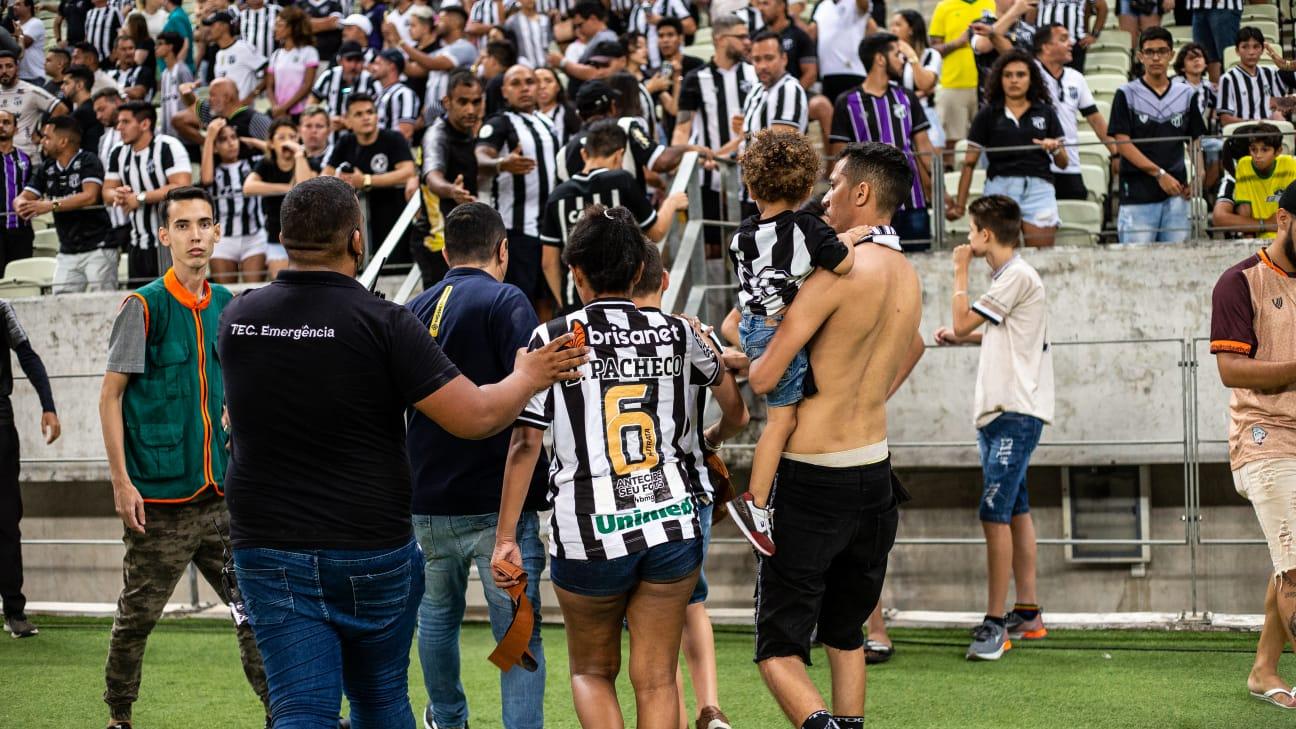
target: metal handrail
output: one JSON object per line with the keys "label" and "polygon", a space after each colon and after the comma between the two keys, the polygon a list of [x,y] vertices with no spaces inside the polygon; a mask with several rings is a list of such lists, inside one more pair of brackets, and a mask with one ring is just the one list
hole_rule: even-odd
{"label": "metal handrail", "polygon": [[421,196],[417,194],[412,196],[395,222],[381,245],[374,253],[362,274],[358,278],[359,283],[366,288],[373,288],[384,264],[394,251],[399,243],[403,241],[407,230],[422,203]]}

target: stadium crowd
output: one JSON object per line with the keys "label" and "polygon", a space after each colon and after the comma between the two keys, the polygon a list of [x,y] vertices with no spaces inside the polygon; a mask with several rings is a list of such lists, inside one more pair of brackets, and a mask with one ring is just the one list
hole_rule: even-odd
{"label": "stadium crowd", "polygon": [[[874,293],[855,266],[878,266],[903,279],[904,253],[929,249],[936,215],[970,236],[955,252],[955,304],[940,344],[982,343],[977,418],[983,461],[996,452],[1006,486],[981,509],[990,551],[990,607],[967,655],[995,661],[1016,637],[1046,635],[1034,587],[1034,533],[1023,483],[1030,453],[1054,411],[1044,292],[1038,274],[1015,254],[1017,244],[1052,246],[1076,200],[1099,210],[1081,225],[1112,223],[1119,243],[1183,242],[1193,210],[1211,209],[1217,235],[1274,236],[1289,212],[1278,200],[1296,177],[1296,159],[1283,153],[1296,99],[1296,65],[1277,48],[1277,22],[1244,23],[1242,0],[1120,0],[1115,31],[1106,0],[941,0],[930,15],[866,0],[732,2],[551,0],[265,2],[61,0],[49,40],[34,0],[16,0],[0,33],[0,265],[33,255],[33,219],[51,213],[59,244],[54,293],[117,289],[121,270],[140,287],[117,312],[101,409],[118,510],[127,527],[127,571],[106,669],[111,727],[129,727],[146,639],[181,569],[192,559],[235,609],[245,670],[274,723],[319,727],[334,722],[336,685],[296,686],[300,671],[338,674],[369,725],[404,725],[403,682],[408,655],[357,649],[378,632],[389,649],[417,631],[431,727],[467,726],[467,700],[458,681],[457,628],[471,564],[486,582],[496,636],[526,673],[505,670],[502,715],[508,728],[543,724],[544,656],[536,632],[515,636],[510,625],[539,592],[516,575],[544,570],[537,512],[545,508],[541,430],[555,429],[550,569],[570,631],[573,692],[584,725],[612,727],[622,619],[628,623],[641,725],[723,729],[700,563],[716,500],[763,556],[795,563],[818,535],[793,533],[796,490],[832,469],[858,468],[876,549],[857,558],[868,570],[824,577],[849,605],[816,625],[837,674],[860,682],[859,703],[817,710],[804,669],[816,609],[777,568],[759,577],[757,657],[764,677],[796,725],[827,729],[863,725],[861,649],[883,661],[893,652],[876,607],[903,489],[892,480],[885,442],[885,401],[921,356],[916,286]],[[699,206],[708,222],[742,217],[736,234],[705,224],[706,255],[731,258],[742,293],[726,335],[746,356],[656,309],[667,281],[655,247],[690,201],[668,185],[687,152],[701,155]],[[382,373],[383,397],[356,390],[294,416],[302,434],[344,409],[364,425],[324,461],[335,493],[315,513],[293,514],[291,492],[318,494],[311,465],[266,452],[278,400],[357,372]],[[874,296],[903,312],[856,344],[885,352],[862,373],[820,379],[820,391],[862,381],[866,390],[800,404],[815,388],[803,347],[816,330],[873,332],[849,306]],[[771,396],[749,496],[734,499],[701,460],[747,422],[730,358],[750,358],[752,387]],[[387,264],[418,264],[426,291],[398,318],[351,281],[417,197],[422,205]],[[585,353],[615,350],[598,323],[661,339],[617,342],[638,366],[674,371],[675,394],[565,382]],[[822,404],[861,400],[883,414],[875,442],[820,459],[779,459],[837,422]],[[686,474],[625,486],[633,523],[595,516],[583,439],[602,439],[603,468],[628,481],[672,458]],[[831,302],[815,267],[857,288],[805,326],[781,325],[794,295]],[[680,635],[700,715],[689,718],[674,690],[678,644],[645,648],[644,635]],[[320,618],[281,604],[288,581],[319,584]],[[776,469],[783,487],[783,551],[776,551],[766,510]],[[355,623],[332,625],[330,583],[351,585]],[[337,652],[304,653],[299,638],[325,622],[339,634]],[[970,258],[984,258],[997,274],[989,294],[968,298]],[[368,479],[385,500],[347,513],[346,485]],[[421,606],[374,617],[364,611],[425,589]],[[235,457],[211,454],[228,403]],[[167,453],[206,465],[198,492]],[[280,281],[236,300],[216,283]],[[705,429],[698,422],[707,391],[721,403],[722,419]],[[462,474],[423,460],[448,449],[462,454]],[[310,311],[326,323],[268,322],[287,311]],[[354,554],[384,551],[383,560],[348,573]],[[6,599],[6,619],[16,635],[31,625]],[[377,345],[361,352],[330,341],[367,336]],[[284,381],[271,389],[253,367],[279,368]],[[469,495],[463,485],[486,476],[500,488]],[[301,339],[338,347],[337,356],[299,349]],[[1011,573],[1018,589],[1012,614],[1001,616]],[[609,563],[636,554],[637,572],[618,574]],[[741,180],[738,210],[728,210],[727,180]],[[230,505],[196,496],[230,487]],[[418,567],[454,541],[441,566]],[[801,207],[825,179],[823,204]],[[570,332],[539,323],[553,312]],[[452,291],[472,308],[447,310]],[[381,471],[355,464],[384,455]],[[1018,392],[1025,371],[1039,390]],[[602,417],[606,433],[582,431]]]}

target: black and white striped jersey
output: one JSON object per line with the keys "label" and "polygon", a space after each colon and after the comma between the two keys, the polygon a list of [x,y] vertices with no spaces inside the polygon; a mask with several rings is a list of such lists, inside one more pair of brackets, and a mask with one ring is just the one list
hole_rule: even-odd
{"label": "black and white striped jersey", "polygon": [[1038,5],[1036,27],[1042,27],[1046,25],[1056,23],[1065,27],[1073,40],[1078,41],[1086,37],[1086,11],[1092,0],[1041,0]]}
{"label": "black and white striped jersey", "polygon": [[254,9],[247,7],[239,11],[239,33],[240,37],[266,58],[270,58],[276,47],[274,36],[274,26],[277,18],[282,9],[278,4],[270,3],[258,9]]}
{"label": "black and white striped jersey", "polygon": [[[143,150],[137,151],[130,145],[120,144],[110,152],[104,182],[119,181],[137,193],[155,190],[167,185],[169,175],[192,172],[190,159],[183,145],[178,139],[165,135],[156,135]],[[128,216],[131,229],[131,246],[143,250],[153,249],[157,243],[157,231],[161,223],[160,204],[141,204]]]}
{"label": "black and white striped jersey", "polygon": [[[682,81],[678,106],[680,112],[694,112],[689,143],[715,149],[723,147],[735,135],[730,122],[733,117],[741,117],[747,97],[760,84],[753,66],[745,62],[737,64],[726,70],[721,68],[713,61],[687,74]],[[714,191],[719,191],[721,176],[714,171],[703,170],[703,185]]]}
{"label": "black and white striped jersey", "polygon": [[477,146],[488,146],[495,149],[501,157],[512,154],[515,149],[536,163],[526,175],[498,172],[491,183],[490,191],[491,199],[510,233],[537,237],[539,233],[539,222],[548,195],[556,183],[555,165],[558,143],[551,120],[544,114],[537,112],[524,113],[508,110],[496,114],[486,120],[479,131]]}
{"label": "black and white striped jersey", "polygon": [[1261,120],[1269,117],[1271,113],[1269,102],[1271,98],[1284,96],[1294,92],[1290,74],[1285,74],[1272,67],[1264,66],[1257,66],[1255,75],[1248,74],[1241,66],[1234,66],[1221,76],[1219,84],[1218,113],[1239,117],[1244,120]]}
{"label": "black and white striped jersey", "polygon": [[[641,191],[648,191],[646,173],[655,163],[665,149],[648,134],[638,118],[622,117],[617,122],[619,127],[626,133],[627,139],[622,168],[633,175]],[[566,181],[584,169],[584,161],[580,154],[588,131],[583,129],[559,151],[557,158],[557,178],[561,181]]]}
{"label": "black and white striped jersey", "polygon": [[119,12],[111,6],[93,7],[85,15],[85,41],[94,45],[99,55],[101,65],[108,65],[106,61],[112,54],[118,33],[122,27],[122,18]]}
{"label": "black and white striped jersey", "polygon": [[[115,127],[106,127],[99,141],[99,145],[96,151],[104,170],[106,171],[113,152],[121,143],[120,134]],[[126,225],[130,222],[125,212],[122,208],[115,206],[107,206],[111,227],[118,228]]]}
{"label": "black and white striped jersey", "polygon": [[1187,10],[1227,10],[1239,12],[1243,11],[1243,0],[1188,0],[1187,5]]}
{"label": "black and white striped jersey", "polygon": [[744,122],[743,127],[744,134],[750,136],[762,130],[778,125],[794,128],[798,133],[804,134],[808,126],[808,107],[806,93],[796,78],[786,73],[769,88],[759,83],[747,98],[743,111]]}
{"label": "black and white striped jersey", "polygon": [[[426,77],[423,104],[424,122],[429,126],[444,113],[442,98],[446,95],[448,79],[452,72],[433,70],[429,70]],[[430,53],[434,57],[447,57],[452,59],[458,68],[468,68],[476,61],[478,54],[476,46],[465,38],[461,38]]]}
{"label": "black and white striped jersey", "polygon": [[702,342],[685,320],[650,309],[639,309],[626,299],[602,299],[536,328],[530,346],[534,349],[569,331],[576,332],[577,342],[591,347],[590,361],[582,366],[582,380],[557,384],[537,394],[519,416],[517,424],[552,430],[554,448],[550,467],[548,500],[552,503],[550,553],[555,559],[610,560],[661,544],[700,537],[695,500],[713,493],[703,461],[701,446],[701,412],[706,388],[721,378],[722,368],[715,352]]}
{"label": "black and white striped jersey", "polygon": [[245,159],[232,163],[221,163],[215,166],[212,184],[207,188],[214,199],[216,218],[221,226],[221,235],[229,237],[254,235],[264,230],[265,224],[260,196],[244,196],[243,184],[255,167],[260,158],[249,159]]}
{"label": "black and white striped jersey", "polygon": [[135,86],[141,86],[147,89],[143,101],[152,101],[156,90],[156,79],[154,70],[151,66],[136,65],[126,69],[118,68],[108,71],[108,75],[117,83],[124,92]]}
{"label": "black and white striped jersey", "polygon": [[176,114],[184,109],[179,88],[181,84],[193,81],[193,75],[186,63],[180,62],[170,69],[164,67],[159,78],[159,95],[160,103],[158,111],[159,121],[159,131],[164,134],[174,134],[174,128],[172,120]]}
{"label": "black and white striped jersey", "polygon": [[553,39],[550,17],[538,13],[534,18],[530,18],[520,11],[511,16],[504,24],[505,28],[511,30],[516,40],[519,59],[534,68],[541,68],[547,65],[547,50]]}
{"label": "black and white striped jersey", "polygon": [[543,244],[559,247],[565,246],[570,230],[581,217],[586,208],[595,204],[607,207],[624,207],[629,211],[641,228],[646,230],[656,222],[657,216],[634,177],[624,170],[599,168],[586,172],[579,172],[555,188],[549,195],[541,225],[540,238]]}
{"label": "black and white striped jersey", "polygon": [[565,19],[570,17],[572,11],[577,4],[577,0],[539,0],[537,3],[537,8],[540,12],[548,14],[556,12],[559,17]]}
{"label": "black and white striped jersey", "polygon": [[379,128],[400,132],[399,123],[404,122],[417,125],[420,106],[420,101],[416,93],[402,82],[398,81],[390,86],[381,89],[376,100],[376,104]]}
{"label": "black and white striped jersey", "polygon": [[792,302],[801,285],[817,267],[834,270],[850,252],[832,229],[817,216],[809,213],[788,210],[766,220],[754,215],[742,221],[730,244],[729,253],[739,281],[739,306],[744,312],[759,315],[774,315],[782,313]]}
{"label": "black and white striped jersey", "polygon": [[326,107],[331,115],[340,116],[345,115],[345,100],[351,93],[360,92],[377,96],[378,84],[368,71],[362,71],[356,79],[345,79],[341,65],[336,65],[319,75],[311,93],[320,103]]}
{"label": "black and white striped jersey", "polygon": [[684,0],[654,0],[646,9],[646,15],[643,19],[644,28],[630,28],[645,33],[648,53],[648,66],[655,68],[661,66],[661,57],[656,25],[648,21],[649,16],[667,17],[676,18],[682,21],[691,17],[688,5]]}

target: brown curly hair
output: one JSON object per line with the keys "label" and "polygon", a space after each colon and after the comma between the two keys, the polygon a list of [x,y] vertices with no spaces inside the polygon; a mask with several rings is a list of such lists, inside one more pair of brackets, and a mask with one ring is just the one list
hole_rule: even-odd
{"label": "brown curly hair", "polygon": [[809,197],[820,170],[820,158],[808,138],[798,133],[770,128],[760,131],[750,140],[742,157],[742,173],[743,181],[752,197],[763,202],[782,202],[796,206]]}

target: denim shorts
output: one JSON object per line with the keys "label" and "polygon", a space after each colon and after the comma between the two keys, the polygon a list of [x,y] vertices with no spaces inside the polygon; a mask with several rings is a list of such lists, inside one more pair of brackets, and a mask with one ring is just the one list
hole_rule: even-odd
{"label": "denim shorts", "polygon": [[1216,9],[1218,10],[1192,10],[1192,23],[1193,39],[1204,47],[1207,61],[1211,63],[1221,62],[1227,49],[1235,46],[1241,23],[1242,12],[1238,10]]}
{"label": "denim shorts", "polygon": [[[750,360],[754,360],[761,356],[768,347],[783,320],[783,315],[759,316],[744,312],[739,325],[740,343]],[[767,396],[767,404],[772,407],[782,407],[794,405],[803,400],[803,382],[809,367],[809,362],[807,352],[803,348],[795,355],[775,387]]]}
{"label": "denim shorts", "polygon": [[1161,202],[1136,204],[1124,203],[1120,206],[1117,218],[1118,239],[1121,244],[1178,243],[1186,240],[1190,231],[1188,202],[1183,198],[1176,195]]}
{"label": "denim shorts", "polygon": [[[715,504],[703,504],[699,503],[697,509],[701,537],[703,562],[709,549],[711,534],[711,522]],[[708,585],[703,567],[699,569],[697,583],[687,604],[704,603],[708,596]]]}
{"label": "denim shorts", "polygon": [[1013,517],[1030,512],[1026,481],[1026,476],[1030,458],[1040,439],[1044,421],[1032,416],[1018,413],[1003,413],[978,430],[978,441],[984,481],[979,513],[981,522],[1008,524]]}
{"label": "denim shorts", "polygon": [[639,582],[672,583],[681,580],[700,567],[703,559],[703,544],[701,539],[692,539],[664,543],[621,557],[605,560],[585,560],[565,558],[553,558],[550,567],[551,579],[554,585],[574,594],[592,597],[604,597],[629,593]]}
{"label": "denim shorts", "polygon": [[1037,177],[998,176],[986,180],[983,192],[984,196],[995,195],[1004,195],[1016,201],[1020,207],[1023,222],[1042,228],[1053,227],[1059,225],[1059,216],[1054,187],[1051,182]]}

